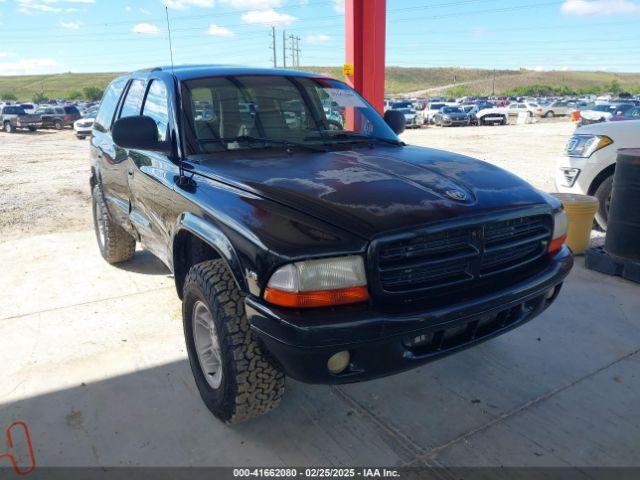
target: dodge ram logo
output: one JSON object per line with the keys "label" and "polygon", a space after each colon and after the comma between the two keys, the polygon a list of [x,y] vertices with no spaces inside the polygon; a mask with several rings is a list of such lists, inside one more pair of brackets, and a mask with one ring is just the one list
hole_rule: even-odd
{"label": "dodge ram logo", "polygon": [[444,193],[452,199],[459,201],[462,201],[467,199],[467,195],[464,191],[458,190],[448,190]]}

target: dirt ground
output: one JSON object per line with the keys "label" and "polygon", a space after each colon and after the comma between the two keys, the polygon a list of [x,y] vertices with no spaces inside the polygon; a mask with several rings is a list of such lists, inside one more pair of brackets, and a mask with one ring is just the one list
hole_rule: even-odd
{"label": "dirt ground", "polygon": [[[35,133],[20,132],[15,134],[0,133],[0,234],[5,239],[11,239],[19,236],[68,231],[79,231],[91,228],[88,141],[77,140],[71,130],[61,132],[42,130]],[[482,159],[504,168],[528,180],[535,186],[547,191],[554,191],[553,179],[556,157],[560,155],[574,128],[568,120],[528,125],[511,125],[500,127],[441,128],[433,127],[417,130],[408,130],[402,137],[407,143],[453,151]]]}
{"label": "dirt ground", "polygon": [[41,130],[34,133],[22,132],[11,134],[0,132],[0,235],[5,239],[21,236],[52,232],[85,230],[91,226],[89,177],[88,142],[76,139],[72,130],[59,132],[51,130]]}

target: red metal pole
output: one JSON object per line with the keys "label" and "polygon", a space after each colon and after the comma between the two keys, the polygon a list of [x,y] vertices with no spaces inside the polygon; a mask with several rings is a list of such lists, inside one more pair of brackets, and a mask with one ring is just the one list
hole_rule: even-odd
{"label": "red metal pole", "polygon": [[346,0],[346,42],[347,64],[354,64],[354,75],[347,78],[348,83],[363,96],[382,114],[384,109],[386,28],[386,0]]}

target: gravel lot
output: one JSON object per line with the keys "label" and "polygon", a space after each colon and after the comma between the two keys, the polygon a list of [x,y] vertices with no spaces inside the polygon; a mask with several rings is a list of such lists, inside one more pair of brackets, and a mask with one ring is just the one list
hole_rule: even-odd
{"label": "gravel lot", "polygon": [[[88,141],[78,141],[71,130],[61,132],[42,130],[35,133],[0,134],[0,233],[4,239],[43,233],[85,230],[91,228],[89,177],[88,170]],[[453,151],[482,159],[507,169],[526,179],[537,187],[547,191],[554,191],[553,177],[556,159],[575,127],[567,121],[526,125],[510,125],[501,127],[431,128],[407,131],[402,138],[408,143]]]}

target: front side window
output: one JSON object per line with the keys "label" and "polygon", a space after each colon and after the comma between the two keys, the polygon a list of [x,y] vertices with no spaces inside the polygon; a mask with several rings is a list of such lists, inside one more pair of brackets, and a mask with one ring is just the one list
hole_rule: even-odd
{"label": "front side window", "polygon": [[123,118],[140,115],[145,88],[144,81],[140,80],[133,80],[126,95],[126,97],[121,111],[120,118]]}
{"label": "front side window", "polygon": [[187,142],[190,153],[207,153],[231,150],[274,147],[295,144],[312,148],[329,148],[333,146],[376,139],[397,142],[397,138],[378,113],[353,90],[341,82],[332,79],[282,76],[230,76],[199,79],[186,82],[183,98],[183,104],[191,134]]}
{"label": "front side window", "polygon": [[95,123],[96,129],[106,133],[110,129],[113,117],[120,97],[126,83],[125,80],[116,80],[109,85],[103,96],[97,115]]}
{"label": "front side window", "polygon": [[164,82],[157,80],[153,80],[148,91],[143,111],[143,115],[150,117],[156,122],[158,130],[158,137],[159,141],[166,141],[169,121],[168,104],[168,94]]}

